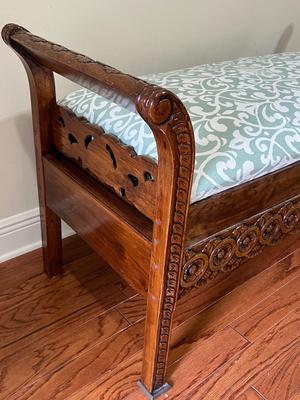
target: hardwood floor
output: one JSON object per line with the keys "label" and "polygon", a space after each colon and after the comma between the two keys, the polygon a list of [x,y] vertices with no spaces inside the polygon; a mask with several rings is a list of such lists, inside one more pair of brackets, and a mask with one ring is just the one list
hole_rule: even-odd
{"label": "hardwood floor", "polygon": [[[141,351],[143,344],[145,301],[130,288],[99,258],[75,236],[64,240],[65,272],[63,276],[49,279],[42,273],[40,250],[0,264],[0,399],[15,400],[144,400],[143,396],[136,386],[141,367]],[[169,379],[174,387],[162,398],[188,400],[300,400],[300,241],[295,234],[286,239],[274,248],[251,260],[241,270],[221,277],[207,286],[191,293],[180,300],[175,317],[170,356]]]}

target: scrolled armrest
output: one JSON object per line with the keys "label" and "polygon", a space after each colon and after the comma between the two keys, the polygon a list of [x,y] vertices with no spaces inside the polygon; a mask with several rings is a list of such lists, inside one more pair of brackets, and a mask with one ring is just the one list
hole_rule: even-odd
{"label": "scrolled armrest", "polygon": [[6,24],[3,28],[1,34],[3,40],[6,44],[11,46],[11,38],[14,34],[19,33],[28,33],[29,31],[23,27],[16,24],[10,23],[11,24]]}
{"label": "scrolled armrest", "polygon": [[[19,54],[21,58],[28,58],[39,65],[59,74],[100,95],[109,99],[123,107],[139,113],[153,131],[158,149],[159,156],[161,162],[170,164],[172,157],[176,164],[182,165],[187,159],[187,153],[194,159],[194,135],[189,115],[179,98],[171,92],[161,87],[150,84],[143,80],[122,72],[114,68],[100,62],[34,35],[24,28],[15,24],[7,24],[2,31],[2,39]],[[193,160],[189,167],[191,176],[193,167]],[[164,161],[160,156],[164,155]]]}
{"label": "scrolled armrest", "polygon": [[18,53],[21,55],[27,55],[31,57],[43,66],[57,73],[102,96],[112,100],[123,107],[134,111],[136,107],[136,101],[139,94],[148,83],[100,62],[56,44],[34,35],[24,28],[15,24],[7,24],[2,31],[2,37],[4,41]]}

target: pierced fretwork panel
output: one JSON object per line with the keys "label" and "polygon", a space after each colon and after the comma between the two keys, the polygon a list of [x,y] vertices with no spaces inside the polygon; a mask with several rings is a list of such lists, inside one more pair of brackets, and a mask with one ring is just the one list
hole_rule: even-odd
{"label": "pierced fretwork panel", "polygon": [[106,185],[114,189],[117,194],[125,200],[132,204],[145,215],[153,220],[155,208],[156,188],[157,166],[156,162],[150,158],[145,156],[138,156],[133,148],[124,144],[115,136],[111,134],[106,134],[102,129],[95,125],[91,124],[84,118],[79,118],[70,111],[60,106],[56,106],[53,110],[52,115],[52,125],[53,139],[56,149],[70,159],[74,161],[84,170]]}

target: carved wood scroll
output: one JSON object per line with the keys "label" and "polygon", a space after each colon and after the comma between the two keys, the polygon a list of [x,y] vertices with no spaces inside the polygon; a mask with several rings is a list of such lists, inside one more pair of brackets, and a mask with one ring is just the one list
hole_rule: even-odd
{"label": "carved wood scroll", "polygon": [[185,257],[183,269],[182,269],[180,294],[183,294],[193,287],[198,287],[215,278],[219,273],[232,271],[244,263],[250,258],[258,254],[266,247],[274,244],[285,235],[299,229],[300,225],[300,195],[271,209],[261,214],[255,216],[208,239],[202,241],[185,250]]}
{"label": "carved wood scroll", "polygon": [[133,148],[124,144],[115,136],[111,134],[105,134],[103,130],[97,126],[90,123],[85,118],[79,118],[70,111],[60,106],[55,106],[52,112],[52,128],[54,147],[67,157],[76,162],[79,166],[104,184],[113,188],[116,193],[125,200],[133,205],[146,216],[153,220],[154,216],[155,207],[157,172],[157,163],[149,157],[143,156],[138,156]]}
{"label": "carved wood scroll", "polygon": [[144,357],[146,361],[143,366],[143,381],[149,391],[154,393],[164,386],[172,322],[177,298],[183,254],[185,232],[192,180],[194,163],[194,137],[192,125],[188,114],[182,103],[175,95],[168,91],[155,86],[150,86],[141,93],[139,99],[138,110],[140,114],[149,124],[156,138],[159,158],[159,171],[158,202],[153,232],[153,246],[149,279]]}

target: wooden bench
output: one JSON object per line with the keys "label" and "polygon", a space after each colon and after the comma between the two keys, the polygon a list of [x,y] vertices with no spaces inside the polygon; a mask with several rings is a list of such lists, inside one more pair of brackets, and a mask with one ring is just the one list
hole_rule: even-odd
{"label": "wooden bench", "polygon": [[[284,236],[298,229],[300,214],[300,163],[296,162],[269,174],[191,204],[190,200],[195,158],[195,139],[189,114],[180,99],[170,91],[129,75],[77,53],[33,35],[20,26],[10,24],[3,27],[2,38],[17,53],[25,67],[30,84],[44,256],[44,268],[49,277],[62,273],[61,219],[65,221],[135,289],[147,298],[147,310],[143,362],[140,385],[149,398],[155,398],[170,388],[165,379],[172,320],[177,299],[192,289],[200,287],[220,274],[228,273]],[[100,95],[113,98],[121,106],[138,113],[152,130],[157,145],[158,163],[148,157],[136,154],[130,146],[125,145],[113,135],[104,134],[101,128],[74,114],[56,102],[53,72],[59,74]],[[75,151],[71,142],[75,140],[90,147],[88,155],[83,145]]]}

